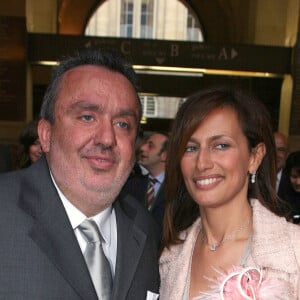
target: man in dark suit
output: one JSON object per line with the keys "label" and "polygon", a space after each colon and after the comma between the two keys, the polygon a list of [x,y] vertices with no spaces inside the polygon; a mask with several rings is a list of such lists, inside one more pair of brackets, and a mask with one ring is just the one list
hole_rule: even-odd
{"label": "man in dark suit", "polygon": [[[111,53],[90,50],[81,52],[62,61],[53,76],[45,95],[41,110],[41,119],[38,125],[39,136],[45,156],[27,169],[6,174],[0,176],[0,237],[2,241],[0,252],[1,271],[0,276],[0,299],[10,300],[25,299],[52,300],[101,299],[124,300],[157,299],[159,284],[158,262],[159,234],[155,223],[144,208],[131,197],[120,191],[130,172],[134,163],[134,145],[141,114],[141,107],[138,99],[134,71],[123,59]],[[101,264],[105,260],[108,274],[96,274],[100,278],[113,278],[112,289],[108,289],[106,298],[102,298],[102,291],[97,288],[103,279],[95,279],[89,260],[85,260],[87,250],[92,244],[101,243]],[[96,242],[86,240],[82,224],[87,221],[94,224],[101,241]],[[99,251],[93,254],[99,256]]]}
{"label": "man in dark suit", "polygon": [[276,151],[276,166],[277,170],[276,185],[276,191],[279,196],[280,196],[283,191],[285,187],[284,187],[286,183],[284,182],[282,174],[284,169],[286,160],[289,152],[288,149],[288,139],[286,135],[280,132],[274,132],[273,135],[275,143]]}
{"label": "man in dark suit", "polygon": [[[137,172],[133,172],[125,184],[124,189],[126,191],[137,199],[140,199],[142,202],[148,209],[161,228],[162,226],[165,208],[165,196],[164,187],[165,167],[167,152],[166,153],[168,142],[168,134],[163,132],[153,132],[140,147],[139,162],[148,172],[147,176]],[[148,195],[150,180],[154,180],[153,202],[149,203]]]}

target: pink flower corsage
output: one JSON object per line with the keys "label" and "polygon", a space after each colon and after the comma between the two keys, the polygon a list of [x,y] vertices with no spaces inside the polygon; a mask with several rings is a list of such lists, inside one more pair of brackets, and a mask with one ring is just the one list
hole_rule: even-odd
{"label": "pink flower corsage", "polygon": [[244,267],[233,266],[227,273],[223,273],[216,270],[220,275],[216,280],[209,279],[215,283],[208,292],[203,293],[198,297],[195,300],[234,300],[245,300],[243,299],[252,300],[279,300],[286,299],[287,284],[285,281],[277,279],[263,279],[263,271],[261,268],[253,267]]}

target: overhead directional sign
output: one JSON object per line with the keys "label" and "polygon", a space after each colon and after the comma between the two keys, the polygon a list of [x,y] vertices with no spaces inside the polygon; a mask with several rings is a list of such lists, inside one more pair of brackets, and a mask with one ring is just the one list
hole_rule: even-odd
{"label": "overhead directional sign", "polygon": [[286,74],[290,73],[292,49],[287,47],[229,44],[213,44],[197,42],[172,41],[117,38],[109,38],[68,35],[34,34],[29,34],[28,53],[31,62],[50,60],[58,60],[63,55],[72,54],[76,49],[94,47],[117,50],[130,59],[131,63],[138,65],[181,67],[215,69],[244,71],[265,72],[280,74]]}

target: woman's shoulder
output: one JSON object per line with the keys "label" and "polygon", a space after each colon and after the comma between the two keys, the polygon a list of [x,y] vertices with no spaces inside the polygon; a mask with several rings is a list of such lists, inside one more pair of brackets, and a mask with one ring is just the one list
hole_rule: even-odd
{"label": "woman's shoulder", "polygon": [[199,232],[201,227],[200,228],[201,224],[200,219],[199,217],[191,226],[184,230],[180,232],[179,237],[182,242],[177,244],[172,245],[167,248],[164,249],[161,255],[160,260],[160,264],[165,263],[167,263],[176,260],[177,256],[181,256],[191,252],[193,248]]}
{"label": "woman's shoulder", "polygon": [[299,267],[300,265],[300,226],[299,224],[295,224],[288,222],[287,223],[287,229],[289,233],[290,238],[295,254],[298,264]]}
{"label": "woman's shoulder", "polygon": [[294,224],[286,220],[286,218],[278,216],[265,207],[256,199],[252,199],[251,204],[253,208],[253,224],[254,230],[256,234],[260,234],[266,238],[270,235],[274,237],[279,236],[285,240],[290,239],[292,240],[296,239],[300,244],[300,225]]}
{"label": "woman's shoulder", "polygon": [[182,299],[183,294],[185,286],[189,272],[189,268],[195,243],[200,229],[200,219],[197,219],[190,227],[185,230],[181,232],[179,236],[182,241],[180,244],[172,245],[168,248],[165,248],[160,258],[160,265],[159,263],[161,281],[160,294],[161,299]]}
{"label": "woman's shoulder", "polygon": [[276,215],[263,206],[258,200],[252,200],[251,204],[253,208],[253,225],[252,252],[254,260],[260,265],[262,265],[287,272],[293,272],[298,268],[300,260],[300,226],[289,222],[284,217],[280,217]]}

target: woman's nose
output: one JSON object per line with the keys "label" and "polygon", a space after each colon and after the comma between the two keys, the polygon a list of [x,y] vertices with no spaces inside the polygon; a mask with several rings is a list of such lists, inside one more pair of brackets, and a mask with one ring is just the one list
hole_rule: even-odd
{"label": "woman's nose", "polygon": [[212,168],[213,167],[213,163],[209,149],[202,148],[204,149],[200,149],[199,152],[197,160],[197,166],[200,171]]}

